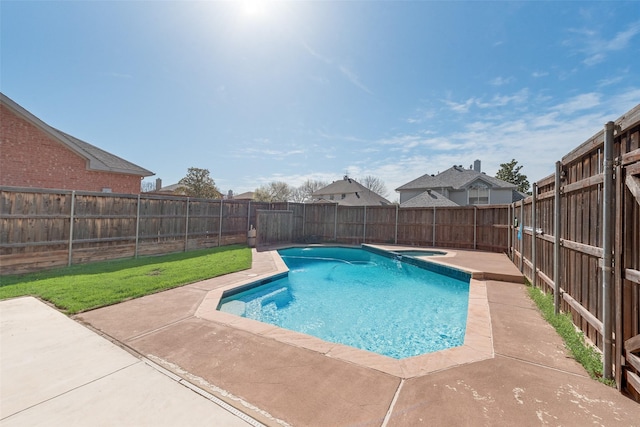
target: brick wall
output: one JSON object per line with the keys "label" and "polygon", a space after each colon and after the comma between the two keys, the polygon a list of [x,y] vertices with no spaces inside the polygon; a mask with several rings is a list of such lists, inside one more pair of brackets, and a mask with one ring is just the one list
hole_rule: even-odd
{"label": "brick wall", "polygon": [[9,186],[92,191],[101,191],[105,188],[110,188],[113,193],[139,194],[141,181],[140,176],[87,170],[87,161],[56,140],[45,133],[26,120],[16,115],[4,105],[0,105],[0,185]]}

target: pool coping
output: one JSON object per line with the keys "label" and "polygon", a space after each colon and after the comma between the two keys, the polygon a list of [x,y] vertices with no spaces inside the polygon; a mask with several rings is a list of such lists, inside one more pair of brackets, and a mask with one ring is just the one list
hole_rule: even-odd
{"label": "pool coping", "polygon": [[[495,354],[494,349],[490,314],[485,281],[474,278],[474,272],[458,266],[452,267],[471,274],[466,328],[464,344],[457,347],[402,359],[396,359],[368,351],[340,344],[325,341],[319,338],[250,319],[219,311],[218,306],[225,291],[245,286],[259,280],[265,280],[273,276],[288,272],[288,268],[275,249],[269,251],[277,270],[261,277],[257,275],[235,283],[209,291],[196,310],[195,317],[215,322],[283,343],[319,353],[325,356],[383,372],[404,379],[414,378],[434,372],[470,363],[493,358]],[[429,256],[429,260],[452,255],[450,250],[445,255]],[[388,246],[380,245],[367,245],[378,249],[387,250]],[[403,246],[392,246],[399,251]],[[326,246],[346,246],[344,245],[322,245]]]}

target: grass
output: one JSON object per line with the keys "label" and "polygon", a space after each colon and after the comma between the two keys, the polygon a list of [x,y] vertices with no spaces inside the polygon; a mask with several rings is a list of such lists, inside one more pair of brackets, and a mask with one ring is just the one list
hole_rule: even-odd
{"label": "grass", "polygon": [[565,345],[577,362],[581,364],[592,378],[611,386],[615,386],[615,381],[604,379],[602,375],[602,361],[601,354],[593,347],[586,343],[583,333],[578,331],[575,327],[569,314],[565,313],[555,314],[554,303],[552,294],[545,294],[539,289],[528,284],[528,291],[529,295],[539,308],[545,320],[551,324],[564,341]]}
{"label": "grass", "polygon": [[134,298],[214,277],[250,268],[251,264],[251,250],[244,246],[228,246],[224,247],[158,256],[104,262],[72,266],[43,272],[0,277],[0,300],[10,298],[29,295],[38,297],[50,302],[68,314],[72,314],[117,303]]}

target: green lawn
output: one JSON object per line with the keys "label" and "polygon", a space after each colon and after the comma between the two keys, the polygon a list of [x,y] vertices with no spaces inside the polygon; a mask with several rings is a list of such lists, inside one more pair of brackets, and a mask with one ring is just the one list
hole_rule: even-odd
{"label": "green lawn", "polygon": [[30,274],[0,277],[0,299],[4,299],[29,295],[36,296],[48,301],[67,313],[72,314],[124,301],[130,299],[214,277],[250,268],[251,264],[251,250],[245,246],[228,246],[218,248],[158,256],[104,262],[74,266]]}

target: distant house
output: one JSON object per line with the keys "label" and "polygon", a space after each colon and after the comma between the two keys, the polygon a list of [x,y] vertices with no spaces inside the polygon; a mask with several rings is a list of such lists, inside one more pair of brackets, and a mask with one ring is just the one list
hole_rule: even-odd
{"label": "distant house", "polygon": [[241,200],[250,201],[254,200],[254,192],[250,192],[245,192],[237,195],[233,195],[233,200]]}
{"label": "distant house", "polygon": [[146,192],[153,194],[177,196],[183,196],[182,192],[176,191],[182,186],[177,183],[162,187],[161,180],[157,178],[156,183],[156,189],[152,191]]}
{"label": "distant house", "polygon": [[345,176],[342,180],[335,181],[327,186],[312,193],[313,203],[336,203],[340,205],[351,206],[378,206],[391,204],[387,199],[368,189],[350,177]]}
{"label": "distant house", "polygon": [[0,185],[5,186],[122,193],[129,194],[140,194],[141,179],[154,173],[63,132],[48,125],[0,92]]}
{"label": "distant house", "polygon": [[426,174],[397,188],[396,191],[400,193],[400,207],[424,207],[457,206],[496,204],[504,204],[519,200],[523,197],[522,193],[517,192],[515,185],[487,175],[481,171],[481,160],[476,160],[472,168],[467,169],[456,165],[436,175]]}

